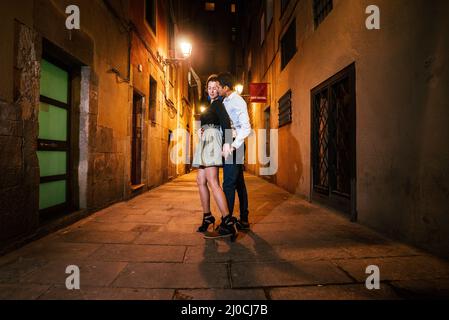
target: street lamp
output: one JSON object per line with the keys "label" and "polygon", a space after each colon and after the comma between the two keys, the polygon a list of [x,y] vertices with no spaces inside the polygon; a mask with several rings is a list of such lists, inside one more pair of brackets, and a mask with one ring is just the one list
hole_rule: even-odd
{"label": "street lamp", "polygon": [[180,44],[181,51],[183,58],[168,58],[164,59],[164,63],[167,64],[175,64],[179,62],[181,62],[187,59],[191,56],[192,52],[192,44],[186,41],[182,41]]}
{"label": "street lamp", "polygon": [[184,41],[182,41],[180,45],[182,54],[185,59],[189,58],[191,56],[192,50],[192,44],[188,42]]}

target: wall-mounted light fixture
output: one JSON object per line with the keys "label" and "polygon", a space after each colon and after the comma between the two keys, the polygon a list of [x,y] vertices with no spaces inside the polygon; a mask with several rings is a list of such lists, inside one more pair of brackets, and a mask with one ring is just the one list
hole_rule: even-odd
{"label": "wall-mounted light fixture", "polygon": [[243,87],[244,88],[242,84],[237,84],[235,87],[236,92],[240,95],[241,95],[243,91]]}
{"label": "wall-mounted light fixture", "polygon": [[191,43],[186,41],[182,41],[180,44],[181,53],[183,57],[184,58],[168,58],[164,59],[164,63],[167,64],[175,64],[179,62],[181,62],[187,59],[191,56],[192,52],[192,45]]}

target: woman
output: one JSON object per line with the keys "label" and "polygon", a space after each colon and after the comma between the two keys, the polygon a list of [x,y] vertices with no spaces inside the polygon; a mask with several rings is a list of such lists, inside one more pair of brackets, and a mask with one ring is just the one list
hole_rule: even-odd
{"label": "woman", "polygon": [[219,167],[222,166],[222,155],[230,153],[230,144],[223,145],[223,134],[227,129],[231,129],[231,122],[226,110],[218,95],[218,79],[215,75],[211,75],[207,80],[206,87],[211,104],[201,115],[200,122],[201,120],[200,139],[194,156],[193,167],[199,168],[197,178],[201,202],[203,210],[203,218],[201,226],[198,228],[198,232],[206,232],[208,228],[212,223],[215,227],[215,219],[210,210],[210,199],[209,186],[219,209],[222,215],[222,225],[230,224],[231,219],[226,198],[219,182]]}

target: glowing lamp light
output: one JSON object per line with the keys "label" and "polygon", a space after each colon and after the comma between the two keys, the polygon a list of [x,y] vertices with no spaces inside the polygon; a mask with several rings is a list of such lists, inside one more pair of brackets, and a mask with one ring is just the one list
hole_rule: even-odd
{"label": "glowing lamp light", "polygon": [[203,106],[200,107],[200,112],[202,113],[207,109]]}
{"label": "glowing lamp light", "polygon": [[243,86],[242,84],[238,84],[235,86],[236,92],[240,95],[241,95],[243,91]]}
{"label": "glowing lamp light", "polygon": [[184,41],[180,44],[182,54],[184,58],[189,58],[191,56],[192,52],[192,44],[188,42]]}

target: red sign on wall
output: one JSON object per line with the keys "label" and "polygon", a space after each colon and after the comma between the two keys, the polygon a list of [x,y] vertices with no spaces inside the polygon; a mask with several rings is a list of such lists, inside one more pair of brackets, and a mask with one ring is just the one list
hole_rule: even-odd
{"label": "red sign on wall", "polygon": [[259,103],[265,103],[267,102],[268,90],[268,84],[266,83],[252,83],[249,85],[250,97],[250,102]]}

